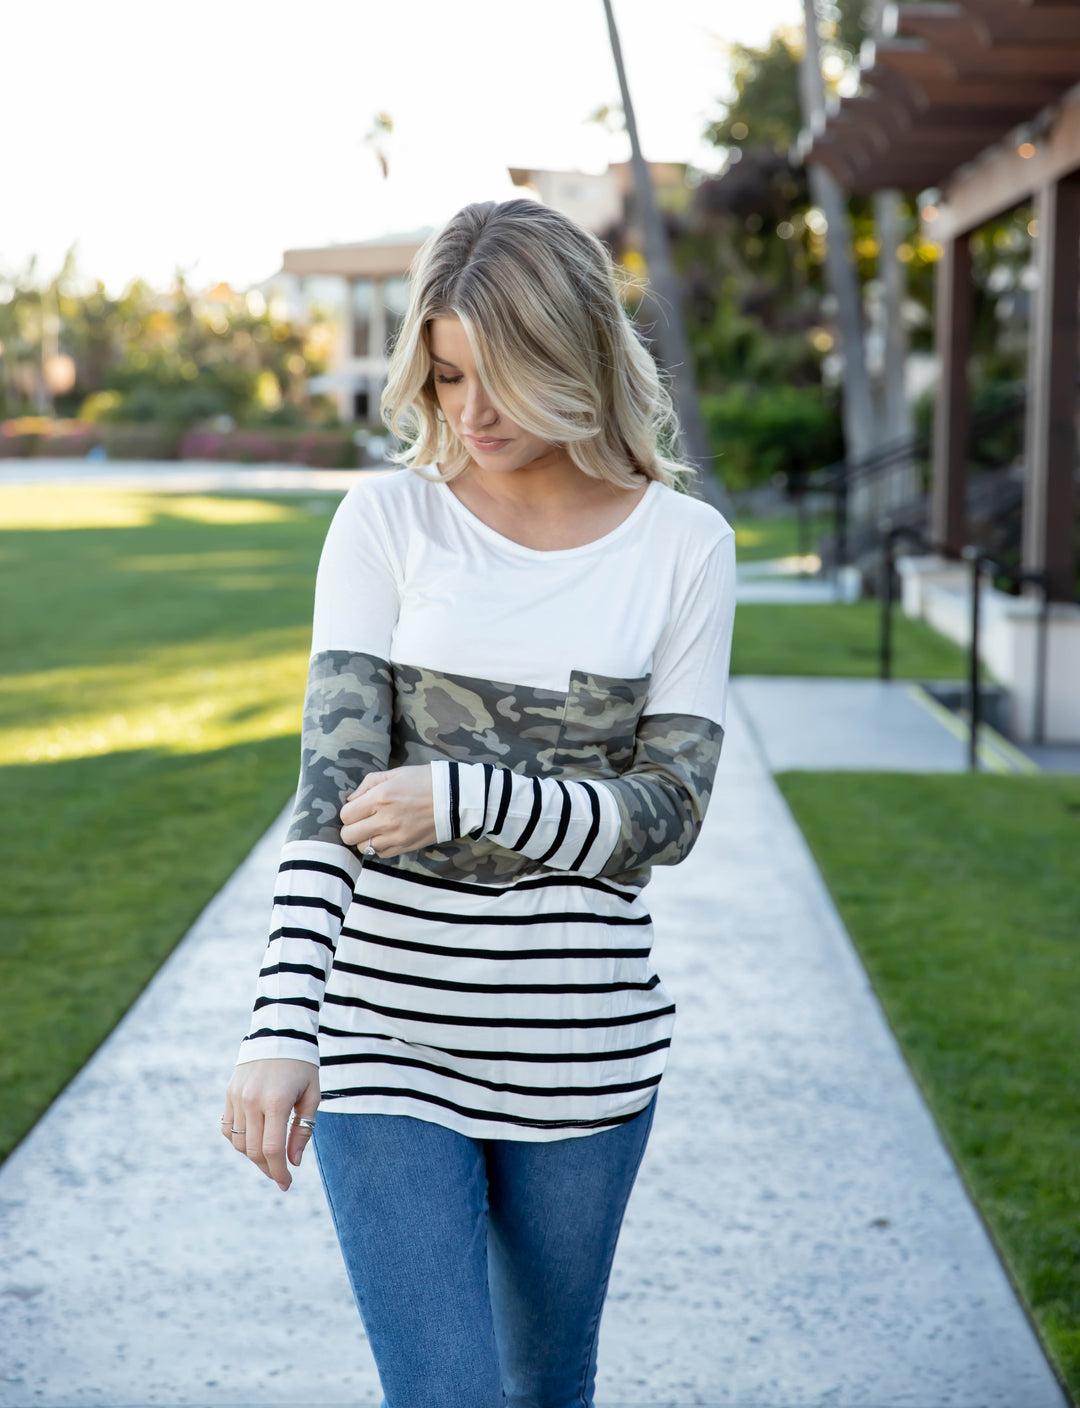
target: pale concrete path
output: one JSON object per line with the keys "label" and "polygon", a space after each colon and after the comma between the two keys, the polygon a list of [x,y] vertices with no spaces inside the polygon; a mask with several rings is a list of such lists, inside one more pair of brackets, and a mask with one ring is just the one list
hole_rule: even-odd
{"label": "pale concrete path", "polygon": [[[770,775],[734,690],[717,790],[699,845],[682,867],[657,871],[649,893],[657,923],[657,967],[679,1004],[676,1036],[649,1145],[620,1242],[601,1334],[597,1404],[627,1408],[694,1405],[756,1408],[1065,1408],[1063,1398],[900,1056],[806,845]],[[284,812],[221,894],[212,902],[132,1012],[0,1172],[0,1404],[5,1408],[133,1408],[137,1405],[202,1405],[206,1408],[334,1408],[379,1402],[376,1374],[351,1301],[312,1163],[284,1196],[226,1146],[218,1132],[222,1090],[244,1027],[264,939]]]}
{"label": "pale concrete path", "polygon": [[739,700],[762,753],[773,771],[789,768],[827,768],[866,771],[956,772],[967,767],[965,730],[951,731],[941,719],[945,709],[926,704],[925,695],[912,681],[825,677],[740,675],[732,677],[730,688]]}
{"label": "pale concrete path", "polygon": [[149,489],[154,491],[199,493],[215,491],[303,493],[308,492],[346,491],[353,483],[372,474],[386,473],[385,469],[319,469],[295,465],[255,464],[249,465],[207,461],[96,461],[40,458],[0,461],[0,485],[74,485],[99,488]]}

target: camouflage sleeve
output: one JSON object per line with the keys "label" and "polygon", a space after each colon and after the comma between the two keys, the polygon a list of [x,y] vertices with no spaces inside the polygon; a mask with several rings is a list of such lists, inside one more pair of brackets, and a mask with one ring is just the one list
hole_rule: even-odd
{"label": "camouflage sleeve", "polygon": [[438,841],[485,837],[552,868],[592,876],[628,875],[652,864],[676,864],[688,854],[697,837],[708,805],[723,736],[723,727],[707,719],[678,715],[657,715],[640,719],[632,762],[619,778],[594,779],[541,777],[491,765],[442,760],[432,761],[433,791]]}
{"label": "camouflage sleeve", "polygon": [[242,1062],[279,1056],[318,1063],[318,1015],[341,929],[362,864],[358,851],[341,842],[339,810],[349,792],[370,772],[388,767],[393,697],[389,644],[397,617],[399,591],[372,512],[361,512],[363,499],[346,497],[331,524],[320,560],[315,593],[313,639],[303,709],[299,779],[276,880],[268,941],[258,978],[252,1018],[237,1059]]}
{"label": "camouflage sleeve", "polygon": [[709,802],[720,755],[724,732],[723,726],[703,717],[674,714],[643,715],[638,727],[633,760],[629,769],[618,778],[599,784],[613,793],[621,816],[618,837],[598,874],[611,877],[652,865],[676,865],[688,855],[699,834]]}
{"label": "camouflage sleeve", "polygon": [[259,977],[250,1029],[241,1046],[240,1062],[273,1056],[318,1061],[318,1014],[340,932],[362,864],[357,850],[341,842],[339,810],[347,795],[368,772],[386,770],[389,755],[392,684],[389,663],[371,655],[346,651],[321,651],[311,658],[303,715],[300,776],[274,894],[270,936]]}

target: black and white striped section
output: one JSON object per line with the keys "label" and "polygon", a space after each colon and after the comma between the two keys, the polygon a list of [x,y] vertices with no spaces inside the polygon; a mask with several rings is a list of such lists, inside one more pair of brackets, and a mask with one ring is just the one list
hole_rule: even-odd
{"label": "black and white striped section", "polygon": [[268,1058],[293,1058],[319,1064],[318,1030],[320,1009],[344,918],[352,902],[354,886],[363,866],[358,857],[344,846],[311,840],[285,843],[281,852],[268,942],[258,980],[250,1030],[241,1045],[239,1062]]}
{"label": "black and white striped section", "polygon": [[622,826],[618,804],[609,789],[597,782],[526,775],[489,764],[434,760],[431,765],[437,841],[486,837],[518,853],[550,867],[591,877],[599,873],[615,848]]}
{"label": "black and white striped section", "polygon": [[622,1122],[644,1107],[660,1080],[674,1024],[674,1004],[651,965],[652,921],[639,894],[602,882],[559,876],[534,877],[503,887],[421,877],[374,862],[365,866],[341,932],[321,1014],[322,1096],[325,1109],[432,1117],[472,1137],[543,1139],[588,1132]]}

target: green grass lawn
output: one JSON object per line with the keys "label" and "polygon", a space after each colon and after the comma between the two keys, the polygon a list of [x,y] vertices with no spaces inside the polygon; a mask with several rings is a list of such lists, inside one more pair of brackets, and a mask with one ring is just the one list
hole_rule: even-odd
{"label": "green grass lawn", "polygon": [[[850,603],[783,604],[744,602],[737,606],[732,651],[732,674],[875,677],[879,674],[880,603],[872,598]],[[892,630],[893,652],[892,674],[896,678],[923,679],[963,679],[967,676],[968,656],[963,649],[921,621],[907,619],[894,604]],[[984,666],[980,676],[991,678]]]}
{"label": "green grass lawn", "polygon": [[310,635],[314,567],[335,499],[290,500],[181,496],[60,487],[0,489],[0,592],[9,609],[0,614],[0,978],[3,994],[0,1034],[0,1157],[5,1156],[115,1025],[213,894],[226,880],[293,793],[299,765],[298,737]]}
{"label": "green grass lawn", "polygon": [[1080,776],[898,775],[791,771],[776,777],[821,867],[899,1041],[1063,1378],[1080,1395],[1080,1042]]}

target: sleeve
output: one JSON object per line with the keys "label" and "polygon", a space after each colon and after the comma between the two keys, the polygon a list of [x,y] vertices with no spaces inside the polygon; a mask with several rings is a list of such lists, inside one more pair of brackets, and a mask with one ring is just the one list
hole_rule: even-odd
{"label": "sleeve", "polygon": [[390,644],[400,601],[400,575],[395,569],[388,536],[368,485],[352,488],[336,509],[325,539],[316,577],[312,642],[303,713],[299,780],[276,880],[268,943],[258,979],[252,1019],[237,1060],[241,1063],[271,1057],[288,1057],[318,1064],[318,1015],[339,935],[362,864],[358,851],[341,841],[339,810],[347,794],[371,771],[383,771],[388,766],[392,704]]}
{"label": "sleeve", "polygon": [[723,741],[736,594],[734,531],[729,532],[713,548],[676,603],[656,649],[647,700],[637,726],[634,753],[628,768],[615,779],[535,777],[489,764],[436,760],[431,765],[437,841],[484,837],[550,867],[591,877],[620,875],[651,864],[678,864],[694,846],[707,809]]}

